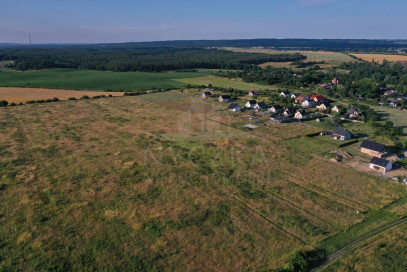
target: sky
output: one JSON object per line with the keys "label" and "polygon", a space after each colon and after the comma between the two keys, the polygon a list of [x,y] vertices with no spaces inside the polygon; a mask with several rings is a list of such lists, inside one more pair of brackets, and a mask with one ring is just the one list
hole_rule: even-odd
{"label": "sky", "polygon": [[33,43],[110,43],[169,40],[228,39],[274,38],[326,38],[379,39],[407,39],[407,0],[216,0],[66,0],[0,0],[0,43],[28,43],[30,34]]}

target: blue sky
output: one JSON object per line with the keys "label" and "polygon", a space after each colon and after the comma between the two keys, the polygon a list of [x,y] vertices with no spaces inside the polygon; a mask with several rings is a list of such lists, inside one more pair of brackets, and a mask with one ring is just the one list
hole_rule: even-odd
{"label": "blue sky", "polygon": [[216,0],[144,0],[71,0],[67,1],[51,0],[0,0],[0,43],[12,42],[26,43],[30,33],[33,43],[88,43],[199,39],[277,38],[357,38],[380,39],[407,39],[407,0]]}

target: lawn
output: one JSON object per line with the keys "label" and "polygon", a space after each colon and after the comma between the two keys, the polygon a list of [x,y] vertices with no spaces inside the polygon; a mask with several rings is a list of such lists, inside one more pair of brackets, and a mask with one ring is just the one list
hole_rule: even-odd
{"label": "lawn", "polygon": [[80,90],[112,90],[116,91],[123,90],[127,91],[132,90],[159,88],[185,88],[187,84],[180,81],[176,81],[173,79],[200,77],[210,74],[213,70],[207,70],[203,69],[198,72],[170,72],[158,73],[136,72],[110,72],[87,70],[53,69],[22,72],[12,71],[5,71],[0,73],[0,87],[24,87],[57,89]]}
{"label": "lawn", "polygon": [[[204,270],[231,271],[279,269],[286,263],[290,254],[297,250],[313,248],[328,238],[347,233],[349,229],[359,226],[358,235],[375,225],[393,220],[395,215],[386,209],[387,205],[407,197],[407,188],[393,182],[364,174],[313,155],[336,147],[336,143],[319,142],[317,137],[303,136],[317,129],[299,124],[276,124],[262,123],[257,130],[248,130],[241,125],[250,121],[242,114],[224,111],[225,104],[207,102],[179,92],[173,91],[129,97],[120,97],[26,105],[0,109],[0,257],[0,264],[4,270],[65,270],[170,271],[178,270],[199,271]],[[354,236],[344,236],[340,241],[322,244],[326,250],[333,250]],[[377,211],[384,211],[391,216],[376,221]]]}
{"label": "lawn", "polygon": [[403,127],[403,132],[407,134],[407,112],[396,109],[385,107],[371,106],[374,110],[378,112],[379,115],[385,120],[389,120],[393,122],[395,126],[399,126]]}

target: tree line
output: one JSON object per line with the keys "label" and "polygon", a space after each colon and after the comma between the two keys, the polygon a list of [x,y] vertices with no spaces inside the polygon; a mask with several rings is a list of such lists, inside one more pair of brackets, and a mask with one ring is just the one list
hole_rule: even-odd
{"label": "tree line", "polygon": [[171,70],[180,70],[201,68],[216,69],[242,69],[249,65],[255,65],[267,62],[281,62],[301,60],[307,58],[299,54],[264,54],[242,53],[228,51],[215,49],[193,49],[185,48],[181,49],[171,48],[132,49],[116,47],[82,47],[75,46],[71,47],[59,47],[26,49],[22,48],[6,49],[0,50],[0,60],[14,60],[14,64],[9,67],[23,71],[36,69],[61,68],[84,69],[121,72],[128,71],[159,72]]}

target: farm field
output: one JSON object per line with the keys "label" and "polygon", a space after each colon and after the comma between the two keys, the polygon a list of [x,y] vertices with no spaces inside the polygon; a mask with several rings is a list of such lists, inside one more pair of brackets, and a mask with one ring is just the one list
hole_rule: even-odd
{"label": "farm field", "polygon": [[1,235],[0,264],[5,270],[169,270],[212,270],[223,271],[276,269],[282,267],[295,250],[317,248],[331,252],[358,235],[378,225],[393,221],[407,213],[404,209],[396,209],[407,197],[407,188],[383,179],[367,175],[320,158],[314,155],[337,147],[337,142],[320,142],[316,138],[303,136],[315,132],[314,128],[297,125],[260,124],[258,130],[246,130],[242,125],[248,122],[248,118],[225,111],[225,104],[208,102],[173,91],[136,96],[107,99],[68,101],[46,104],[32,104],[0,109],[0,231]]}
{"label": "farm field", "polygon": [[270,85],[261,85],[254,83],[247,83],[240,80],[235,79],[231,79],[213,76],[212,74],[208,76],[201,77],[187,78],[175,79],[175,81],[180,82],[185,84],[200,85],[207,85],[211,84],[216,87],[233,88],[241,90],[264,89],[271,89],[269,90],[277,89],[277,87]]}
{"label": "farm field", "polygon": [[74,97],[78,99],[85,95],[91,97],[99,95],[103,95],[122,96],[124,92],[107,92],[85,91],[66,90],[54,89],[28,88],[6,87],[0,87],[0,100],[5,100],[10,103],[14,102],[15,103],[26,102],[30,100],[43,100],[56,97],[61,100],[66,100],[71,97]]}
{"label": "farm field", "polygon": [[145,90],[155,88],[181,88],[186,87],[186,84],[173,79],[199,77],[205,76],[210,74],[212,70],[199,70],[199,72],[172,72],[158,73],[136,72],[108,72],[89,70],[53,69],[43,70],[22,72],[14,71],[5,71],[0,73],[0,87],[24,87],[39,88],[56,89],[81,90],[93,90],[106,91],[111,90],[118,91],[123,90],[127,91],[134,90]]}
{"label": "farm field", "polygon": [[374,60],[376,62],[383,63],[384,60],[386,60],[390,62],[395,62],[399,61],[403,62],[407,62],[407,57],[406,55],[402,55],[384,54],[361,54],[353,53],[349,54],[366,61],[371,62]]}

